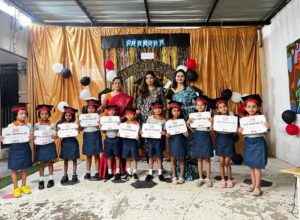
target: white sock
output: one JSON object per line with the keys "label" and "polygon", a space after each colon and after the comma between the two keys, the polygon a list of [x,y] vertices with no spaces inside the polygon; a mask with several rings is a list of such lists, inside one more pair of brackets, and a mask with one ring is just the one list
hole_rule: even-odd
{"label": "white sock", "polygon": [[112,169],[108,169],[108,174],[112,174]]}
{"label": "white sock", "polygon": [[116,173],[119,174],[120,172],[120,168],[116,168]]}
{"label": "white sock", "polygon": [[162,175],[162,169],[158,169],[158,175]]}
{"label": "white sock", "polygon": [[126,170],[129,175],[131,174],[131,168],[127,168]]}
{"label": "white sock", "polygon": [[86,171],[87,174],[90,174],[90,171]]}
{"label": "white sock", "polygon": [[39,181],[44,181],[44,176],[40,176]]}
{"label": "white sock", "polygon": [[135,169],[133,169],[133,174],[136,174],[137,172],[137,170]]}
{"label": "white sock", "polygon": [[53,180],[53,175],[49,175],[49,180]]}
{"label": "white sock", "polygon": [[149,175],[153,175],[153,169],[149,169]]}

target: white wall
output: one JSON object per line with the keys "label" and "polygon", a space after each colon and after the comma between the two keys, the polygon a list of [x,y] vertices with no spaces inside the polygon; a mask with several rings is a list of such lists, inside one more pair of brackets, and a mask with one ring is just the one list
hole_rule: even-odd
{"label": "white wall", "polygon": [[[271,124],[271,131],[269,137],[270,148],[271,152],[270,153],[278,158],[288,162],[294,165],[300,166],[300,137],[290,136],[284,131],[285,125],[281,118],[282,112],[290,108],[289,99],[289,84],[287,64],[286,46],[291,43],[300,38],[300,0],[292,0],[289,4],[278,13],[272,20],[270,25],[264,26],[262,30],[263,36],[263,47],[261,50],[262,80],[264,107],[264,109]],[[300,127],[300,114],[299,116],[297,122]]]}

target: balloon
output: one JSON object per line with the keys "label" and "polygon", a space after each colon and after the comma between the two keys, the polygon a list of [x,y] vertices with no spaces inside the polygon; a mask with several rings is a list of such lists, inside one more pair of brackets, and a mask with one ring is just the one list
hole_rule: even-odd
{"label": "balloon", "polygon": [[290,135],[298,135],[299,133],[299,127],[297,125],[293,124],[288,124],[286,127],[286,132]]}
{"label": "balloon", "polygon": [[90,77],[86,76],[85,76],[83,77],[82,77],[80,81],[81,85],[86,86],[88,86],[90,83]]}
{"label": "balloon", "polygon": [[63,68],[61,71],[62,77],[65,78],[70,78],[71,76],[71,71],[67,68]]}
{"label": "balloon", "polygon": [[186,66],[188,70],[189,69],[195,70],[196,68],[196,61],[194,59],[191,59],[187,60]]}
{"label": "balloon", "polygon": [[69,106],[67,102],[63,101],[61,101],[58,105],[58,109],[60,112],[64,112],[64,107],[67,106],[68,107]]}
{"label": "balloon", "polygon": [[243,162],[243,157],[239,154],[234,154],[231,158],[232,162],[236,165],[241,165]]}
{"label": "balloon", "polygon": [[105,68],[109,70],[114,70],[114,64],[112,60],[106,60],[105,63]]}
{"label": "balloon", "polygon": [[191,69],[188,69],[186,73],[186,78],[188,82],[193,82],[197,80],[198,76],[197,72]]}
{"label": "balloon", "polygon": [[184,70],[182,71],[187,72],[187,67],[184,65],[179,65],[176,70],[176,71],[180,70]]}
{"label": "balloon", "polygon": [[243,104],[241,102],[239,105],[239,112],[240,114],[244,114],[245,112],[245,108]]}
{"label": "balloon", "polygon": [[237,92],[233,92],[232,95],[231,100],[236,103],[239,103],[241,100],[241,94]]}
{"label": "balloon", "polygon": [[64,66],[60,63],[56,63],[52,65],[52,70],[57,73],[60,73],[62,71],[63,67]]}
{"label": "balloon", "polygon": [[287,123],[288,124],[290,124],[295,121],[297,116],[296,117],[296,113],[290,110],[287,110],[282,113],[282,117],[283,121]]}
{"label": "balloon", "polygon": [[203,91],[195,86],[191,86],[192,89],[196,92],[197,96],[203,95]]}
{"label": "balloon", "polygon": [[228,99],[230,99],[232,96],[232,91],[230,89],[226,89],[222,91],[221,96],[222,97]]}
{"label": "balloon", "polygon": [[112,82],[115,77],[117,77],[117,75],[115,71],[114,70],[110,70],[109,72],[108,70],[106,77],[108,81]]}
{"label": "balloon", "polygon": [[83,89],[80,93],[80,99],[84,100],[88,100],[91,96],[90,91],[87,89]]}

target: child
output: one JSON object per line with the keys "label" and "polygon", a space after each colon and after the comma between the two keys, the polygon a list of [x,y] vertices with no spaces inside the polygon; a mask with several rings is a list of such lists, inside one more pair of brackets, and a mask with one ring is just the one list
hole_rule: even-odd
{"label": "child", "polygon": [[[94,156],[95,160],[95,164],[96,172],[93,178],[98,179],[99,179],[99,175],[98,171],[99,165],[99,158],[100,160],[99,154],[103,151],[101,134],[99,128],[99,126],[95,126],[91,127],[87,127],[83,128],[84,133],[83,136],[83,154],[87,156],[86,161],[86,173],[84,177],[84,179],[90,179],[91,177],[91,172],[90,174],[92,160],[92,156]],[[100,105],[99,101],[98,100],[90,99],[91,100],[87,100],[87,113],[96,113],[97,109]]]}
{"label": "child", "polygon": [[[180,183],[178,184],[183,184],[184,182],[184,158],[186,155],[187,151],[186,146],[187,145],[186,138],[190,135],[186,132],[182,134],[171,135],[168,133],[165,135],[168,137],[169,141],[169,153],[171,158],[172,174],[172,183],[175,184]],[[169,102],[169,120],[173,120],[182,119],[181,109],[182,103],[173,101]],[[177,182],[176,173],[176,158],[179,158],[180,162],[180,176]]]}
{"label": "child", "polygon": [[[154,156],[158,157],[157,158],[158,170],[158,177],[160,181],[165,181],[164,174],[163,176],[162,172],[163,150],[164,140],[162,136],[160,139],[151,138],[147,138],[146,141],[147,148],[148,152],[149,162],[149,172],[147,176],[146,177],[145,181],[151,181],[153,178],[153,172]],[[147,118],[146,123],[153,124],[160,124],[164,129],[165,119],[163,115],[163,104],[159,102],[156,102],[151,104],[151,106],[153,114]],[[161,135],[165,135],[165,131],[161,131]]]}
{"label": "child", "polygon": [[[60,156],[64,161],[64,175],[61,180],[61,184],[65,184],[69,181],[68,174],[68,161],[71,160],[73,161],[73,171],[72,180],[73,184],[78,182],[78,178],[76,173],[77,171],[77,160],[80,156],[79,151],[79,145],[78,141],[76,137],[66,137],[68,138],[63,138],[61,142],[61,151]],[[64,110],[64,112],[62,116],[62,118],[58,123],[58,124],[67,123],[74,123],[76,119],[76,112],[78,112],[78,110],[71,107],[66,107],[65,105]]]}
{"label": "child", "polygon": [[[129,178],[133,175],[134,181],[138,181],[137,168],[138,148],[138,135],[136,139],[122,138],[122,157],[126,159],[126,174],[124,178],[124,179],[128,179]],[[135,116],[136,112],[135,110],[130,108],[126,108],[125,113],[125,118],[128,120],[124,123],[139,125],[138,121],[135,120]],[[133,164],[133,172],[131,172],[131,160]]]}
{"label": "child", "polygon": [[[223,188],[227,187],[228,188],[232,188],[233,186],[232,178],[231,159],[234,153],[234,142],[233,135],[232,133],[222,132],[217,132],[216,141],[216,154],[219,158],[219,164],[221,180],[221,187]],[[220,97],[222,98],[219,98],[215,99],[214,103],[214,107],[219,115],[230,115],[228,107],[228,100],[225,98]],[[228,178],[226,182],[225,180],[225,167],[226,166],[227,176]]]}
{"label": "child", "polygon": [[[104,141],[104,154],[106,158],[107,156],[108,173],[106,177],[106,180],[110,180],[113,176],[112,171],[112,158],[115,157],[116,163],[116,169],[115,180],[120,180],[121,177],[120,172],[120,167],[121,147],[120,138],[116,135],[118,135],[118,130],[108,130],[103,132],[107,135]],[[106,105],[105,108],[107,117],[108,116],[115,116],[116,114],[117,109],[117,105]],[[100,127],[101,129],[101,124]]]}
{"label": "child", "polygon": [[[264,169],[267,163],[268,153],[268,147],[264,138],[264,133],[260,134],[245,135],[244,144],[244,164],[250,168],[250,172],[252,184],[246,191],[251,192],[253,196],[259,196],[263,194],[260,188],[261,180],[261,169]],[[255,94],[243,97],[242,96],[246,113],[246,117],[253,116],[261,114],[259,109],[261,105],[262,101],[259,95]],[[268,123],[265,123],[266,128],[269,130],[270,127]],[[242,133],[244,128],[240,127],[238,132]]]}
{"label": "child", "polygon": [[[14,188],[13,192],[13,196],[16,198],[21,197],[21,193],[27,194],[31,193],[30,187],[26,185],[27,173],[26,169],[32,166],[32,154],[31,147],[29,141],[24,143],[19,143],[11,144],[9,148],[8,161],[8,169],[12,170],[11,176]],[[32,130],[31,124],[26,121],[28,115],[27,108],[25,103],[20,103],[12,107],[12,112],[14,120],[8,127],[25,126]],[[22,184],[21,188],[18,188],[18,178],[17,173],[20,169],[22,173]],[[0,135],[0,140],[3,141],[4,137]],[[33,139],[33,135],[30,135],[29,139],[31,140]]]}
{"label": "child", "polygon": [[[40,179],[38,188],[41,190],[45,188],[44,183],[44,173],[45,166],[46,162],[48,165],[49,175],[49,179],[47,184],[47,188],[50,188],[54,186],[53,173],[53,161],[58,158],[57,154],[56,145],[53,139],[53,142],[45,145],[36,145],[36,149],[35,156],[36,161],[40,162],[40,167],[39,171],[40,175]],[[53,105],[49,105],[43,104],[37,106],[36,109],[38,113],[38,116],[39,122],[35,124],[34,129],[35,130],[44,130],[52,133],[52,138],[55,139],[57,138],[56,133],[56,128],[55,124],[50,122],[49,118],[51,117],[51,111],[53,107]]]}
{"label": "child", "polygon": [[[198,167],[199,179],[196,184],[199,188],[202,184],[206,183],[207,187],[212,187],[212,183],[210,178],[211,168],[210,157],[213,157],[213,153],[212,140],[210,134],[210,127],[208,128],[195,128],[197,129],[190,128],[194,134],[193,135],[193,143],[191,151],[192,151],[192,155],[197,158],[198,163]],[[202,112],[209,111],[208,106],[210,99],[206,96],[200,96],[196,98],[196,108],[197,112]],[[206,166],[206,178],[204,181],[202,171],[203,173],[203,160],[205,160]],[[191,118],[187,122],[188,127],[189,127],[192,122]]]}

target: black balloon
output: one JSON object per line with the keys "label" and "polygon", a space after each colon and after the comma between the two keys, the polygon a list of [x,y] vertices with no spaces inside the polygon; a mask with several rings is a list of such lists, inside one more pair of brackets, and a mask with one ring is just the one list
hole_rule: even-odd
{"label": "black balloon", "polygon": [[228,99],[230,99],[232,96],[232,91],[230,89],[226,89],[222,91],[221,96],[222,97]]}
{"label": "black balloon", "polygon": [[282,113],[282,117],[283,121],[287,123],[288,124],[289,124],[293,123],[296,119],[297,115],[296,117],[296,113],[290,110],[287,110]]}
{"label": "black balloon", "polygon": [[234,154],[231,158],[232,162],[236,165],[241,165],[243,162],[243,157],[239,154]]}
{"label": "black balloon", "polygon": [[80,81],[81,85],[86,86],[88,86],[90,83],[90,77],[86,76],[85,76],[83,77],[82,77]]}
{"label": "black balloon", "polygon": [[193,82],[197,80],[198,76],[197,72],[191,69],[188,69],[186,73],[186,80],[189,82]]}
{"label": "black balloon", "polygon": [[63,78],[70,78],[71,77],[71,73],[70,69],[66,68],[63,68],[61,72]]}

